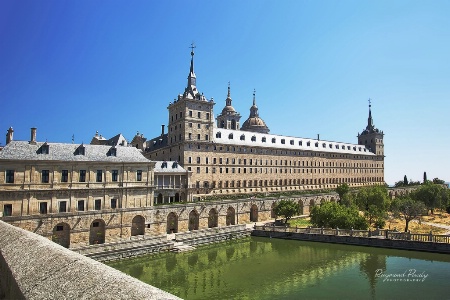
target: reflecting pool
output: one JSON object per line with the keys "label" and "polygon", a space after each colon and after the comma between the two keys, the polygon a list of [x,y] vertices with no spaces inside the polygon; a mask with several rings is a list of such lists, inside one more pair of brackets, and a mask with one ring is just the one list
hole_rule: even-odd
{"label": "reflecting pool", "polygon": [[450,299],[449,281],[450,277],[450,255],[344,245],[252,237],[238,241],[204,246],[191,252],[179,253],[166,253],[113,262],[109,265],[145,282],[185,299],[365,299]]}

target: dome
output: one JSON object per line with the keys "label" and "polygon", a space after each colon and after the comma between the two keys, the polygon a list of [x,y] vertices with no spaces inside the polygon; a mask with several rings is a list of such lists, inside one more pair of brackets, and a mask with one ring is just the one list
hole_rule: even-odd
{"label": "dome", "polygon": [[253,117],[249,117],[244,123],[241,128],[241,130],[254,132],[263,133],[269,133],[270,130],[269,129],[263,120],[259,117],[255,117],[257,116]]}
{"label": "dome", "polygon": [[229,105],[228,105],[224,107],[222,111],[222,115],[233,114],[237,113],[236,112],[233,106]]}

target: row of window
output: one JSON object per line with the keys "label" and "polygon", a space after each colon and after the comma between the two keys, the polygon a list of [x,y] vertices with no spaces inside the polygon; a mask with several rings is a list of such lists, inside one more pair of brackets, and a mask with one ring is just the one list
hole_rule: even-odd
{"label": "row of window", "polygon": [[295,179],[261,180],[245,180],[218,181],[216,186],[216,181],[210,182],[205,180],[202,185],[198,180],[195,185],[196,188],[233,188],[260,187],[283,186],[311,185],[330,184],[353,183],[376,182],[383,182],[383,177],[366,177],[362,178],[327,178],[305,179]]}
{"label": "row of window", "polygon": [[[321,144],[322,148],[327,148],[327,146],[331,149],[336,148],[334,149],[340,150],[338,149],[345,150],[362,151],[366,152],[366,148],[362,147],[353,146],[353,147],[349,145],[342,145],[334,144],[334,148],[332,143],[328,144],[324,142],[322,143]],[[244,142],[246,138],[245,134],[241,134],[239,139]],[[222,135],[220,131],[216,133],[216,138],[221,138]],[[257,136],[253,135],[250,140],[253,142],[256,142],[256,137]],[[266,143],[267,139],[266,137],[262,137],[260,142]],[[228,134],[228,139],[233,139],[234,137],[233,133]],[[284,139],[280,139],[281,144],[286,144],[286,139],[282,138]],[[274,145],[276,143],[276,139],[275,137],[271,139],[271,141]],[[289,141],[290,145],[295,145],[295,140],[291,140]],[[303,141],[301,140],[297,142],[299,146],[303,146]],[[308,141],[307,140],[306,145],[306,146],[310,147],[312,142]],[[317,142],[316,141],[315,146],[315,147],[319,147],[321,143]]]}
{"label": "row of window", "polygon": [[[328,162],[322,161],[322,165],[320,161],[302,161],[298,160],[298,166],[306,167],[310,166],[319,167],[344,167],[365,168],[369,168],[379,167],[379,164],[357,163],[344,163]],[[218,160],[218,164],[230,164],[247,165],[247,159],[225,158],[226,159],[220,158],[212,158],[212,164],[216,165]],[[249,165],[264,165],[263,159],[248,159]],[[282,166],[284,161],[284,166],[288,166],[288,161],[290,166],[297,166],[297,161],[279,160],[279,165]],[[265,165],[268,166],[278,166],[278,160],[270,160],[265,160]],[[201,163],[201,157],[196,157],[196,163],[199,164]],[[210,160],[209,157],[205,157],[205,164],[209,164]],[[190,164],[193,162],[192,157],[188,157],[188,163]]]}
{"label": "row of window", "polygon": [[[43,201],[39,203],[39,214],[48,214],[48,202]],[[68,201],[59,201],[59,205],[58,210],[59,213],[63,213],[68,212]],[[12,204],[4,204],[3,216],[12,216]],[[86,209],[85,200],[77,200],[77,211],[85,211]],[[113,209],[121,208],[120,203],[117,199],[110,199],[110,208]],[[94,205],[93,210],[102,210],[102,201],[103,200],[99,199],[94,200]]]}
{"label": "row of window", "polygon": [[[273,173],[277,174],[278,173],[282,174],[283,173],[312,173],[324,173],[322,174],[329,173],[331,174],[336,173],[356,173],[354,174],[361,173],[382,173],[382,169],[374,169],[376,170],[370,169],[319,169],[321,168],[313,169],[305,169],[279,168],[281,169],[275,168],[259,168],[259,173],[271,174]],[[219,167],[219,173],[236,173],[241,174],[241,168],[225,168]],[[250,168],[242,168],[244,174],[248,173],[258,173],[258,168],[254,168],[248,167]],[[196,173],[201,173],[201,167],[196,167]],[[209,174],[209,168],[205,166],[205,173]],[[212,173],[215,174],[216,172],[216,167],[212,167]],[[188,167],[188,171],[192,171],[192,167]]]}
{"label": "row of window", "polygon": [[[224,152],[233,152],[250,153],[272,155],[278,155],[301,156],[321,157],[332,158],[339,158],[356,159],[360,159],[383,160],[379,157],[369,156],[365,156],[349,154],[342,154],[326,153],[311,151],[296,151],[281,149],[253,148],[255,147],[229,146],[221,146],[215,145],[212,147],[215,152],[223,151]],[[193,148],[192,144],[188,144],[187,146],[188,150]],[[200,150],[202,148],[200,144],[197,144],[196,148]],[[205,150],[209,150],[209,146],[205,144]]]}
{"label": "row of window", "polygon": [[[6,170],[5,175],[5,183],[14,183],[15,170]],[[50,170],[41,170],[41,183],[49,183],[50,175]],[[61,182],[66,183],[69,181],[69,170],[61,170]],[[86,182],[86,170],[79,170],[79,182]],[[103,170],[96,170],[96,182],[103,182]],[[112,177],[111,181],[118,182],[119,174],[118,170],[111,170]],[[142,170],[136,170],[136,181],[142,181]]]}

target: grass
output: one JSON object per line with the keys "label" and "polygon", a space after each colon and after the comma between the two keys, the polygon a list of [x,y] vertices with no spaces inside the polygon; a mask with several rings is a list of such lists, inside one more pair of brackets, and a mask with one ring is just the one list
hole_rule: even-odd
{"label": "grass", "polygon": [[288,224],[292,227],[298,226],[299,227],[305,227],[312,226],[312,224],[310,222],[310,218],[295,218],[297,219],[293,219],[289,220]]}

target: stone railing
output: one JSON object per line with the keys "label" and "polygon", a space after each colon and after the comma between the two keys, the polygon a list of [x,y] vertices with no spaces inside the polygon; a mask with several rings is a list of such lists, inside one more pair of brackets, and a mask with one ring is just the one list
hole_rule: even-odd
{"label": "stone railing", "polygon": [[340,229],[320,228],[314,228],[310,227],[304,228],[276,226],[266,226],[256,226],[255,229],[259,230],[277,232],[285,232],[296,233],[311,234],[332,235],[339,236],[362,237],[373,237],[397,240],[442,243],[450,243],[450,236],[446,235],[433,235],[431,231],[429,234],[418,234],[407,232],[403,232],[393,231],[385,229],[367,230]]}
{"label": "stone railing", "polygon": [[0,221],[0,299],[180,299],[175,296],[140,281],[110,267],[62,247],[39,235],[21,229]]}

